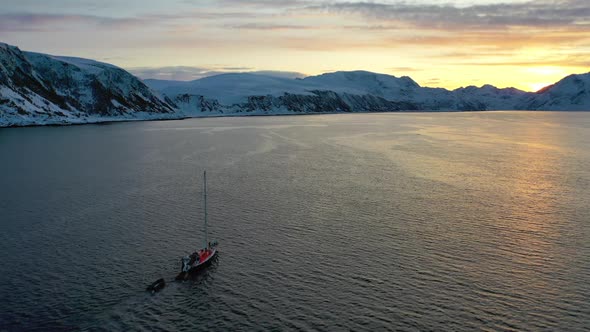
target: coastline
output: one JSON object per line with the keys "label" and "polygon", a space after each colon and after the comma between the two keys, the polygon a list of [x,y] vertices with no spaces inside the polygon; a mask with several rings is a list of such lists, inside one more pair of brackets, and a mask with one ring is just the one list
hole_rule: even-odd
{"label": "coastline", "polygon": [[98,118],[92,119],[86,122],[76,122],[50,123],[42,124],[38,123],[18,124],[12,124],[5,126],[0,126],[0,129],[17,128],[44,127],[63,127],[89,125],[107,125],[119,123],[147,121],[171,121],[191,119],[234,117],[254,117],[289,116],[319,115],[342,114],[386,114],[409,113],[467,113],[476,112],[480,113],[487,112],[558,112],[569,113],[590,112],[589,110],[520,110],[513,109],[513,110],[446,110],[401,110],[386,112],[312,112],[266,113],[261,113],[253,112],[250,114],[239,114],[235,113],[229,114],[199,115],[192,116],[184,115],[177,117],[132,118],[106,118],[102,119]]}

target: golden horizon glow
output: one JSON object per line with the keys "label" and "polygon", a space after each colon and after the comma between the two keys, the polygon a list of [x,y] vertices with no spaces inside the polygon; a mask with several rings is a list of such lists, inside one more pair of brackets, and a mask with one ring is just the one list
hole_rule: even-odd
{"label": "golden horizon glow", "polygon": [[549,82],[545,82],[543,83],[534,83],[530,84],[530,91],[532,92],[536,92],[554,83]]}

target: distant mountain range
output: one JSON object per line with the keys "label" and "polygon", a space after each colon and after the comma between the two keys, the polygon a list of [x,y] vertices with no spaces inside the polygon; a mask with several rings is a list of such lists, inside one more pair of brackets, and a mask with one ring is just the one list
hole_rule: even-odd
{"label": "distant mountain range", "polygon": [[142,81],[121,68],[108,64],[80,58],[62,57],[22,51],[17,47],[0,43],[0,127],[53,124],[92,123],[110,121],[158,119],[172,119],[201,116],[321,113],[342,112],[444,111],[523,110],[557,110],[590,111],[590,74],[571,75],[535,94],[512,88],[499,89],[490,85],[479,87],[471,86],[450,91],[445,89],[421,87],[409,77],[399,77],[362,71],[337,72],[297,79],[247,73],[223,74],[188,82],[152,80]]}

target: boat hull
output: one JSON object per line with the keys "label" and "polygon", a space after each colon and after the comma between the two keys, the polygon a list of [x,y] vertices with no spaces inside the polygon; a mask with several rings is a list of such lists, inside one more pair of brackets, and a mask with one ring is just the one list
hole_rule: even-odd
{"label": "boat hull", "polygon": [[217,250],[215,249],[214,248],[212,254],[209,255],[206,260],[197,264],[193,264],[189,270],[185,272],[185,271],[180,272],[176,277],[175,280],[179,281],[184,280],[186,280],[190,275],[198,272],[203,270],[205,268],[210,265],[217,256]]}

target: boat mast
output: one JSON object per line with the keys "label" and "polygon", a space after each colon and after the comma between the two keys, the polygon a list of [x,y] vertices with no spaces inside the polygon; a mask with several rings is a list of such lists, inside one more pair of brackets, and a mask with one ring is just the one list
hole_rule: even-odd
{"label": "boat mast", "polygon": [[206,171],[204,171],[203,176],[204,181],[203,194],[204,215],[205,227],[205,248],[209,248],[207,223],[208,225],[207,216],[207,186],[206,175]]}

